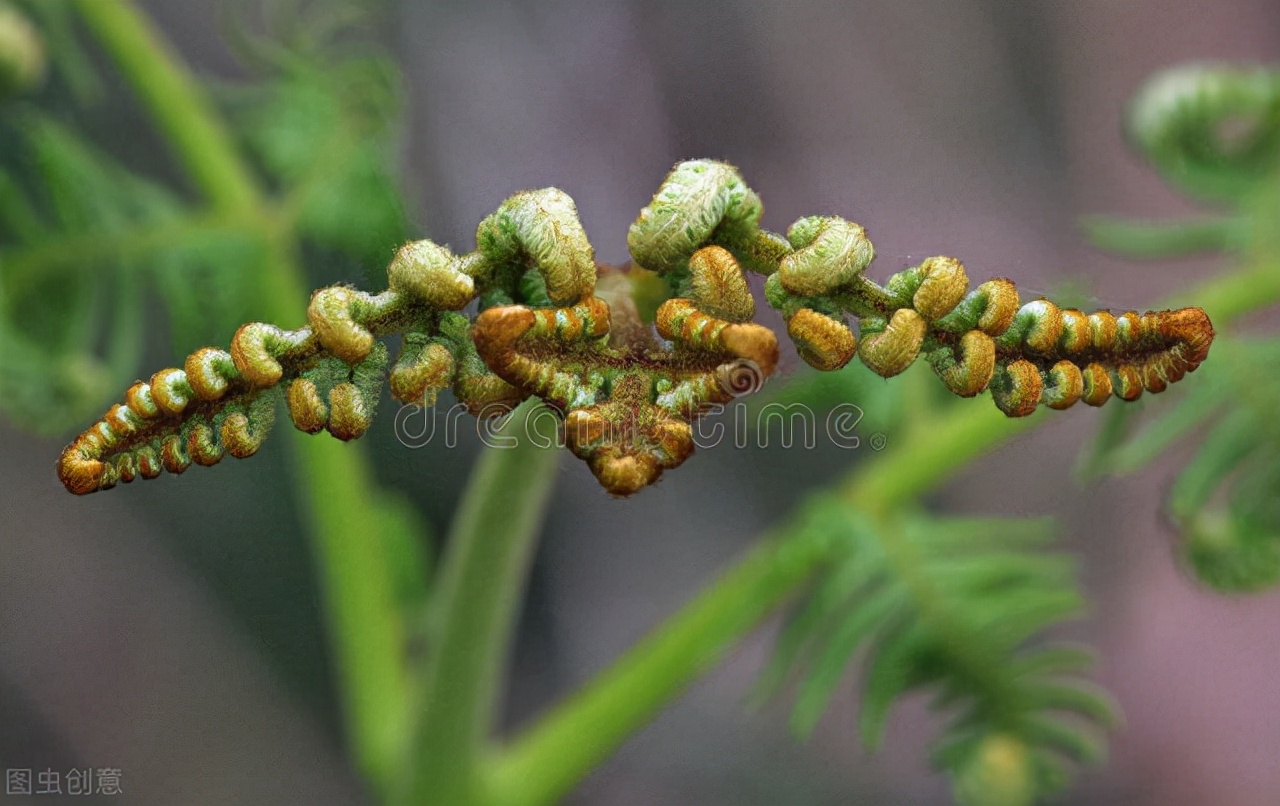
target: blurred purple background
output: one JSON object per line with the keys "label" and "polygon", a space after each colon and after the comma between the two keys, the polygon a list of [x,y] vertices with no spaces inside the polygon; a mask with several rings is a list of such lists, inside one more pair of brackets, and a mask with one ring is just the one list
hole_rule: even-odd
{"label": "blurred purple background", "polygon": [[[1087,213],[1159,218],[1189,210],[1122,143],[1122,106],[1152,71],[1190,60],[1280,60],[1280,6],[1274,0],[1017,2],[593,3],[503,3],[386,2],[383,33],[407,74],[406,184],[422,236],[469,250],[476,222],[514,190],[555,184],[574,196],[601,261],[623,262],[627,226],[677,159],[708,156],[734,162],[766,203],[765,226],[780,231],[801,214],[836,213],[866,225],[881,256],[870,272],[878,279],[927,254],[959,255],[975,279],[1006,275],[1032,290],[1080,279],[1105,306],[1139,308],[1221,267],[1214,259],[1134,264],[1090,250],[1076,222]],[[315,583],[284,480],[284,451],[272,441],[258,458],[79,499],[68,497],[52,472],[62,441],[32,439],[0,421],[0,767],[95,766],[123,769],[121,804],[312,804],[364,802],[361,786],[344,759]],[[1105,768],[1084,771],[1066,803],[1246,806],[1280,803],[1280,594],[1228,599],[1203,591],[1180,571],[1159,506],[1185,448],[1135,478],[1082,488],[1070,475],[1076,452],[1096,430],[1098,413],[1080,406],[973,466],[932,500],[942,510],[1059,516],[1067,549],[1079,554],[1094,616],[1072,632],[1100,647],[1099,680],[1118,697],[1127,717]],[[582,465],[565,460],[531,584],[507,710],[517,725],[584,681],[686,600],[804,496],[861,458],[854,453],[792,454],[726,448],[701,453],[657,487],[623,503],[606,498]],[[789,736],[786,700],[749,715],[743,700],[770,649],[775,619],[594,774],[569,804],[947,804],[948,786],[924,761],[937,724],[915,696],[894,712],[885,749],[870,757],[856,743],[856,687],[852,676],[807,746]],[[384,482],[408,493],[442,532],[476,447],[403,449],[383,416],[366,442]],[[150,2],[145,5],[200,73],[233,78],[237,70],[218,36],[217,2]],[[173,361],[162,338],[147,356],[158,367]]]}

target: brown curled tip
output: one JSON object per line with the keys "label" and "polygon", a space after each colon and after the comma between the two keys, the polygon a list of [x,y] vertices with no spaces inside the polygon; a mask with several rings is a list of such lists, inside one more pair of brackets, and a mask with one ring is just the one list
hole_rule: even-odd
{"label": "brown curled tip", "polygon": [[57,465],[57,471],[60,480],[68,491],[77,495],[85,495],[99,490],[105,467],[104,463],[94,456],[93,446],[86,445],[87,432],[67,446],[60,456]]}
{"label": "brown curled tip", "polygon": [[950,357],[951,361],[935,367],[946,386],[955,394],[962,397],[973,397],[985,390],[988,386],[995,370],[996,351],[994,343],[990,336],[978,329],[974,329],[964,334]]}
{"label": "brown curled tip", "polygon": [[1165,338],[1178,342],[1176,349],[1179,362],[1187,364],[1187,371],[1191,371],[1206,359],[1215,336],[1215,331],[1206,312],[1202,308],[1195,307],[1157,313],[1158,330]]}
{"label": "brown curled tip", "polygon": [[953,310],[965,295],[969,283],[962,262],[952,257],[939,256],[926,259],[920,266],[920,273],[923,277],[920,285],[913,296],[912,307],[927,320],[932,321],[940,318]]}
{"label": "brown curled tip", "polygon": [[615,496],[627,497],[656,482],[663,469],[651,454],[628,454],[601,451],[591,458],[589,465],[593,473],[606,491]]}
{"label": "brown curled tip", "polygon": [[1019,358],[1038,368],[1043,382],[1037,392],[1039,401],[1054,409],[1064,409],[1081,400],[1092,406],[1102,406],[1113,396],[1131,402],[1146,392],[1159,393],[1195,369],[1207,356],[1215,333],[1204,310],[1196,308],[1140,313],[1130,310],[1117,316],[1104,310],[1087,314],[1073,309],[1060,310],[1044,299],[1024,306],[1019,313],[1037,316],[1015,344],[1006,340],[1001,358],[1010,367],[992,389],[998,406],[1012,417],[1029,412],[1031,390],[1037,385],[1016,366]]}
{"label": "brown curled tip", "polygon": [[617,497],[627,497],[656,482],[665,470],[677,467],[692,455],[695,448],[690,425],[686,422],[661,415],[655,420],[650,420],[648,411],[636,416],[619,403],[608,403],[602,406],[571,411],[566,418],[564,427],[567,445],[574,454],[587,462],[593,474],[608,493]]}
{"label": "brown curled tip", "polygon": [[922,317],[912,309],[905,308],[896,310],[882,331],[864,335],[859,348],[859,354],[864,364],[875,373],[887,378],[899,374],[914,362],[919,353],[928,326]]}
{"label": "brown curled tip", "polygon": [[524,306],[500,306],[483,311],[476,319],[472,327],[472,336],[478,353],[483,357],[492,357],[496,360],[504,353],[512,348],[517,341],[535,325],[536,317],[532,310]]}

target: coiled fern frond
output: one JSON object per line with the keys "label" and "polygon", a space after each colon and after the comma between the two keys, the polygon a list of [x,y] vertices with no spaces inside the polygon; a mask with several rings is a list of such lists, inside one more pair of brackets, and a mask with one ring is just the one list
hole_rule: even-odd
{"label": "coiled fern frond", "polygon": [[[1119,315],[1063,309],[1044,299],[1022,303],[1013,281],[995,278],[971,290],[963,264],[953,257],[935,256],[896,274],[882,287],[863,274],[876,253],[863,227],[838,217],[816,216],[799,219],[783,237],[758,227],[763,205],[730,165],[696,160],[677,165],[631,229],[628,240],[636,264],[666,276],[677,295],[691,282],[690,257],[709,243],[725,248],[745,267],[766,275],[766,299],[786,318],[788,334],[807,363],[823,372],[842,368],[857,354],[865,365],[884,378],[899,374],[923,354],[952,393],[972,397],[990,388],[997,405],[1009,416],[1029,415],[1039,403],[1063,409],[1080,400],[1099,407],[1114,395],[1132,401],[1145,390],[1157,393],[1200,365],[1207,355],[1214,333],[1207,316],[1199,308]],[[848,314],[859,318],[860,340],[845,320]]]}
{"label": "coiled fern frond", "polygon": [[[460,256],[427,240],[404,245],[388,268],[388,291],[371,295],[342,285],[318,290],[311,299],[306,327],[293,331],[258,322],[239,328],[228,352],[208,347],[192,354],[182,369],[165,369],[133,387],[126,400],[64,451],[58,472],[69,491],[85,494],[129,479],[255,453],[272,424],[272,405],[282,389],[296,427],[349,440],[367,431],[383,384],[386,356],[377,339],[401,333],[405,343],[390,377],[393,396],[404,402],[430,403],[447,387],[475,414],[489,417],[535,395],[564,416],[566,443],[612,495],[632,495],[687,459],[695,450],[690,423],[711,407],[758,390],[778,364],[775,334],[758,324],[743,270],[767,274],[766,297],[783,315],[801,357],[822,371],[841,369],[855,355],[884,378],[900,373],[923,354],[952,393],[969,398],[990,388],[996,404],[1007,416],[1027,416],[1041,403],[1057,409],[1158,392],[1200,366],[1215,335],[1206,314],[1198,308],[1140,314],[1064,310],[1043,299],[1022,304],[1013,281],[991,279],[971,291],[963,265],[952,257],[934,257],[891,277],[883,288],[863,275],[875,252],[862,227],[836,217],[803,217],[783,237],[758,228],[762,205],[735,169],[725,163],[702,160],[678,164],[630,229],[628,241],[636,271],[623,275],[598,265],[571,198],[556,187],[514,194],[476,228],[476,251]],[[652,271],[665,283],[670,296],[654,312],[654,329],[640,320],[631,285]],[[861,342],[843,317],[859,316]],[[460,312],[478,298],[480,311],[473,319]]]}

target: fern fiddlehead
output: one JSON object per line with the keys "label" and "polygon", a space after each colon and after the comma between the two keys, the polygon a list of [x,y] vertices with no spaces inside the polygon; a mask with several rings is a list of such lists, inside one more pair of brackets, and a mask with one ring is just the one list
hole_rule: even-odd
{"label": "fern fiddlehead", "polygon": [[[1015,283],[1005,279],[986,281],[970,292],[965,268],[956,258],[938,256],[893,275],[883,287],[863,275],[874,258],[874,248],[861,226],[833,216],[799,219],[783,237],[758,229],[760,203],[727,165],[709,171],[701,161],[679,164],[632,229],[629,241],[637,264],[674,276],[677,287],[686,280],[681,270],[692,250],[708,242],[724,247],[746,265],[766,275],[766,299],[785,316],[788,332],[805,361],[824,372],[841,368],[856,355],[874,372],[888,378],[901,372],[923,354],[950,390],[961,396],[975,396],[990,387],[997,405],[1009,416],[1027,416],[1041,403],[1063,409],[1080,400],[1097,407],[1114,395],[1130,401],[1146,391],[1159,392],[1203,362],[1213,338],[1213,327],[1200,308],[1116,315],[1104,311],[1088,314],[1040,299],[1021,305]],[[845,315],[858,316],[861,342],[846,322]],[[662,238],[671,229],[681,232],[680,239]]]}
{"label": "fern fiddlehead", "polygon": [[[1012,280],[992,279],[970,290],[965,268],[955,257],[933,257],[894,275],[882,287],[863,274],[876,255],[863,227],[835,216],[811,216],[795,222],[784,237],[758,227],[763,205],[732,165],[699,159],[677,165],[628,231],[633,266],[655,273],[668,291],[650,326],[641,321],[632,297],[631,275],[598,265],[571,198],[556,188],[520,192],[478,225],[475,251],[461,256],[427,240],[403,245],[388,267],[389,289],[373,295],[343,285],[320,289],[309,302],[307,326],[291,331],[261,322],[240,327],[227,350],[201,348],[182,367],[159,371],[65,449],[57,468],[66,488],[82,494],[134,479],[255,453],[271,427],[275,404],[283,396],[294,424],[303,431],[352,440],[367,431],[387,376],[383,336],[402,334],[404,344],[388,378],[394,399],[429,404],[447,387],[477,416],[493,416],[535,395],[564,417],[566,443],[612,495],[632,495],[684,461],[694,452],[691,423],[711,406],[757,390],[778,364],[778,344],[772,331],[752,321],[756,310],[744,272],[764,274],[766,300],[782,313],[800,356],[819,371],[839,370],[856,356],[878,375],[895,376],[923,355],[952,393],[969,398],[989,389],[997,406],[1008,416],[1026,416],[1042,403],[1055,409],[1160,391],[1196,368],[1206,358],[1214,331],[1202,310],[1087,314],[1040,299],[1022,304]],[[461,312],[476,298],[480,311],[473,317]],[[858,318],[857,336],[845,319]]]}

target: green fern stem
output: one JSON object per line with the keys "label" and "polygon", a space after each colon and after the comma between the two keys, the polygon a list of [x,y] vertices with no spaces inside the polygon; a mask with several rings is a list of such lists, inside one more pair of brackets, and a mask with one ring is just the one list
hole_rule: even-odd
{"label": "green fern stem", "polygon": [[[540,525],[552,489],[559,451],[537,447],[531,439],[512,439],[512,447],[488,449],[477,463],[448,538],[448,548],[429,610],[431,658],[426,672],[412,745],[403,757],[395,803],[458,806],[481,802],[481,765],[503,685],[508,651]],[[529,402],[513,411],[509,425],[524,423],[537,402]]]}
{"label": "green fern stem", "polygon": [[241,211],[261,206],[262,198],[254,178],[234,149],[231,138],[212,103],[196,84],[177,55],[147,18],[128,0],[75,0],[78,11],[142,101],[198,188],[219,209]]}

